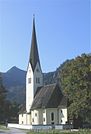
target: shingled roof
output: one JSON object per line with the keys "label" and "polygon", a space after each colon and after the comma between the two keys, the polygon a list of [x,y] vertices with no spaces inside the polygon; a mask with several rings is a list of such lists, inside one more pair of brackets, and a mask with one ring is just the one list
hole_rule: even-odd
{"label": "shingled roof", "polygon": [[33,27],[32,36],[31,45],[31,49],[30,54],[29,61],[32,67],[32,68],[34,72],[35,67],[38,61],[40,65],[38,50],[37,45],[36,33],[35,26],[35,19],[33,17]]}
{"label": "shingled roof", "polygon": [[26,113],[26,108],[25,104],[26,103],[22,104],[19,106],[19,110],[18,114]]}
{"label": "shingled roof", "polygon": [[[61,90],[60,89],[59,85],[57,84],[50,84],[52,85],[47,85],[37,90],[39,91],[37,92],[33,102],[32,105],[31,109],[46,108],[56,108],[60,106],[60,107],[63,106],[61,107],[66,107],[67,105],[66,106],[67,103],[66,102],[67,100],[64,96]],[[64,99],[64,103],[63,101]]]}

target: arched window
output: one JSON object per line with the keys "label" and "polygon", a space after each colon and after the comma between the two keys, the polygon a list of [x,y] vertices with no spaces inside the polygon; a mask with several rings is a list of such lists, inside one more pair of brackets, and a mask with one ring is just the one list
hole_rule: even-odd
{"label": "arched window", "polygon": [[43,118],[44,123],[45,122],[45,118]]}
{"label": "arched window", "polygon": [[36,83],[40,83],[40,78],[36,78]]}
{"label": "arched window", "polygon": [[51,116],[51,120],[54,121],[54,113],[52,111]]}

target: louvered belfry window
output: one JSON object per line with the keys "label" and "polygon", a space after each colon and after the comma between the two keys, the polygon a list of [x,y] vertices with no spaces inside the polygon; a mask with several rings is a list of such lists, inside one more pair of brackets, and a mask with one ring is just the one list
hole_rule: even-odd
{"label": "louvered belfry window", "polygon": [[31,78],[28,78],[28,83],[31,83]]}

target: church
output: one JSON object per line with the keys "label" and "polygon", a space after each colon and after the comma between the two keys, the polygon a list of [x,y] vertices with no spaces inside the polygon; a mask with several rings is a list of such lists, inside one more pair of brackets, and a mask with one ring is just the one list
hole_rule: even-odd
{"label": "church", "polygon": [[21,110],[19,113],[19,124],[34,125],[47,125],[66,124],[68,119],[67,118],[67,99],[63,94],[61,90],[60,84],[56,83],[48,85],[44,85],[43,80],[43,75],[40,62],[39,55],[38,51],[36,33],[35,24],[35,20],[33,17],[33,26],[31,43],[31,47],[29,59],[27,70],[26,79],[26,104],[25,109],[21,109]]}

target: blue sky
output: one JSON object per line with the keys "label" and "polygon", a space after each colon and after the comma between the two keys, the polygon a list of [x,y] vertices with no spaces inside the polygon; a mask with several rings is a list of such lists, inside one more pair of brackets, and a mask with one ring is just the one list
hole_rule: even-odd
{"label": "blue sky", "polygon": [[4,72],[11,68],[12,66],[16,66],[22,69],[26,70],[28,62],[31,43],[32,24],[33,14],[35,14],[36,30],[40,60],[43,72],[47,72],[56,70],[56,68],[66,60],[71,59],[83,53],[87,53],[91,52],[90,35],[90,0],[0,0],[0,71]]}

